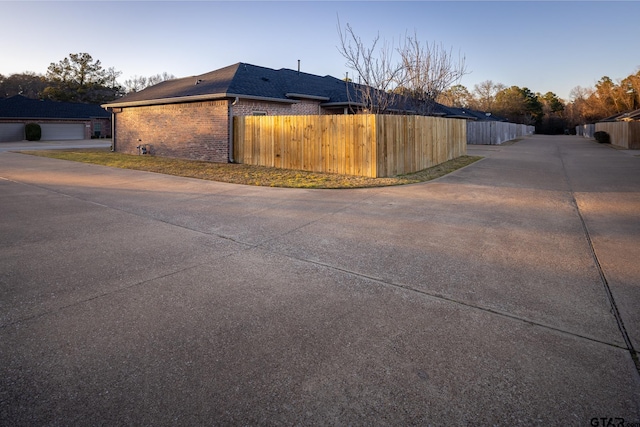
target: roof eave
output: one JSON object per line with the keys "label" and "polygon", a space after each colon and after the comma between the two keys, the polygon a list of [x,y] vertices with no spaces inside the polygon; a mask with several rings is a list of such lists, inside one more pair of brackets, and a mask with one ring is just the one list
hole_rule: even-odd
{"label": "roof eave", "polygon": [[365,103],[347,102],[328,102],[326,103],[321,103],[320,106],[325,108],[334,107],[346,107],[350,106],[361,107],[365,107]]}
{"label": "roof eave", "polygon": [[94,119],[109,119],[109,116],[102,116],[80,117],[48,117],[44,116],[40,117],[13,116],[12,116],[8,116],[4,117],[0,117],[0,120],[19,120],[23,121],[28,120],[60,120],[69,121],[73,120],[78,121],[86,121]]}
{"label": "roof eave", "polygon": [[296,98],[313,100],[324,101],[329,101],[330,99],[329,97],[313,95],[304,94],[296,93],[286,93],[285,96],[289,98]]}
{"label": "roof eave", "polygon": [[296,104],[300,102],[298,100],[279,98],[256,96],[229,93],[225,95],[230,98],[237,98],[242,99],[262,101],[269,102],[275,102],[289,104]]}
{"label": "roof eave", "polygon": [[195,95],[191,96],[173,97],[168,98],[123,102],[118,102],[103,104],[101,105],[104,109],[109,108],[132,107],[173,104],[212,100],[231,99],[237,98],[241,99],[254,100],[269,102],[276,102],[290,104],[298,103],[300,101],[280,98],[264,97],[230,93],[216,93],[218,94]]}
{"label": "roof eave", "polygon": [[193,101],[219,99],[224,98],[224,94],[209,94],[207,95],[177,97],[154,99],[150,99],[135,101],[112,102],[110,103],[102,104],[101,107],[106,108],[132,107],[143,106],[160,105]]}

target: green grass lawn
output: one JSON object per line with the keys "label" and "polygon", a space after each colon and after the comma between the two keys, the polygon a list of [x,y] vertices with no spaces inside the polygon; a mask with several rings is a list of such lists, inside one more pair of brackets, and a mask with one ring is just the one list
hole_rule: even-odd
{"label": "green grass lawn", "polygon": [[107,148],[104,149],[82,149],[21,151],[25,154],[101,165],[120,168],[145,171],[223,182],[249,185],[296,188],[357,188],[401,185],[428,181],[445,175],[483,158],[476,156],[462,156],[434,167],[410,174],[386,178],[371,178],[346,175],[289,170],[258,166],[238,164],[227,164],[147,156],[141,156],[112,152]]}

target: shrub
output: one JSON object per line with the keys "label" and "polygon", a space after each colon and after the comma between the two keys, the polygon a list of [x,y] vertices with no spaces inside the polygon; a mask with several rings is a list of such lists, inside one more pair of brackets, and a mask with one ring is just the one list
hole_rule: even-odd
{"label": "shrub", "polygon": [[39,124],[35,123],[27,123],[25,126],[25,131],[26,139],[29,141],[39,141],[41,138],[41,128]]}
{"label": "shrub", "polygon": [[608,133],[603,131],[598,131],[594,133],[594,138],[595,138],[597,142],[601,143],[606,144],[610,143],[610,137]]}

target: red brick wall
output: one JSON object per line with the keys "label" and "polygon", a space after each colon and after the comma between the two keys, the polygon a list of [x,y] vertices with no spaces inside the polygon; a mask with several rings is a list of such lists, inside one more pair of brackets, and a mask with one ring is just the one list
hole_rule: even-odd
{"label": "red brick wall", "polygon": [[146,146],[152,155],[218,162],[228,162],[228,100],[165,105],[134,107],[126,107],[115,114],[115,151],[133,154],[139,154],[137,146],[142,145]]}
{"label": "red brick wall", "polygon": [[100,138],[110,138],[112,132],[111,123],[111,119],[91,119],[91,128],[89,129],[86,128],[86,132],[91,131],[89,138],[94,136],[97,129],[96,124],[100,123]]}
{"label": "red brick wall", "polygon": [[269,115],[315,115],[319,114],[319,103],[316,101],[302,101],[292,104],[267,102],[261,101],[240,100],[233,108],[233,116],[250,116],[257,112],[265,112]]}
{"label": "red brick wall", "polygon": [[[229,156],[229,131],[228,110],[231,100],[222,100],[155,106],[127,107],[115,111],[115,150],[122,153],[139,154],[138,146],[145,146],[152,155],[227,163]],[[314,115],[327,113],[320,110],[319,101],[303,100],[292,104],[272,102],[244,100],[240,99],[232,108],[232,115],[243,116],[266,112],[267,115]]]}

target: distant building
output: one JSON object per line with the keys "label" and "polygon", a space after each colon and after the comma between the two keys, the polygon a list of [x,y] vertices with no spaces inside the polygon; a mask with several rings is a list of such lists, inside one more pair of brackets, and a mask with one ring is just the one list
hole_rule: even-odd
{"label": "distant building", "polygon": [[41,126],[42,132],[41,140],[74,140],[89,139],[93,137],[98,137],[102,138],[111,136],[111,114],[98,105],[40,100],[27,98],[20,95],[7,98],[0,98],[0,142],[20,141],[25,139],[25,123],[37,123]]}

